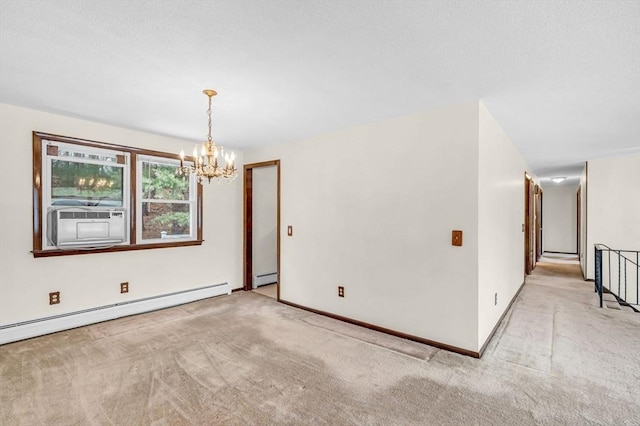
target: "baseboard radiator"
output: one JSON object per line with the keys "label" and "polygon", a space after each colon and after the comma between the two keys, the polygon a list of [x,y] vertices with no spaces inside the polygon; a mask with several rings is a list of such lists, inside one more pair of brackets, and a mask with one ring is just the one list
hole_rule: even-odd
{"label": "baseboard radiator", "polygon": [[254,276],[253,287],[254,288],[256,288],[263,285],[272,284],[277,282],[277,272],[271,272],[273,273],[268,273]]}
{"label": "baseboard radiator", "polygon": [[231,294],[231,288],[229,283],[222,283],[208,286],[140,299],[113,304],[49,317],[0,326],[0,344],[8,343],[100,322],[113,319],[157,310],[225,294]]}

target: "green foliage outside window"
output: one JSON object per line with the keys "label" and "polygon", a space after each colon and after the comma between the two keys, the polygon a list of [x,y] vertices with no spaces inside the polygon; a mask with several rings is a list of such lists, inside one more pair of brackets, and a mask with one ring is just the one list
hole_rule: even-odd
{"label": "green foliage outside window", "polygon": [[190,221],[190,217],[189,212],[169,212],[153,218],[150,223],[153,223],[168,226],[173,229],[174,228],[188,228]]}
{"label": "green foliage outside window", "polygon": [[189,180],[184,176],[177,173],[177,166],[165,165],[144,162],[143,165],[143,198],[151,200],[189,200]]}
{"label": "green foliage outside window", "polygon": [[[143,162],[142,179],[143,198],[148,201],[142,204],[147,217],[143,231],[143,238],[160,238],[159,231],[164,231],[169,235],[182,235],[190,233],[190,223],[191,217],[189,205],[189,189],[190,183],[188,178],[178,173],[178,167],[171,165]],[[162,200],[173,201],[185,201],[185,203],[162,203]]]}

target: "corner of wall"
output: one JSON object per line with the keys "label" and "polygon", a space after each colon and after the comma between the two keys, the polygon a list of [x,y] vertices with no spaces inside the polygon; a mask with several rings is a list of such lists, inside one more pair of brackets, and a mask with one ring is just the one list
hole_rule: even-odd
{"label": "corner of wall", "polygon": [[478,347],[480,351],[504,314],[523,283],[523,256],[524,244],[521,226],[524,214],[523,173],[529,169],[522,156],[481,99],[478,104],[479,108],[478,142],[479,146],[478,187],[478,293],[477,301],[478,319]]}

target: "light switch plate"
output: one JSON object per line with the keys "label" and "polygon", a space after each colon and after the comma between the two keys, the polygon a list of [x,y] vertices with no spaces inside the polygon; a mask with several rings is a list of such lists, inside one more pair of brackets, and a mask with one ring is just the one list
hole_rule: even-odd
{"label": "light switch plate", "polygon": [[455,246],[462,246],[462,242],[463,232],[460,230],[453,230],[452,233],[452,245]]}

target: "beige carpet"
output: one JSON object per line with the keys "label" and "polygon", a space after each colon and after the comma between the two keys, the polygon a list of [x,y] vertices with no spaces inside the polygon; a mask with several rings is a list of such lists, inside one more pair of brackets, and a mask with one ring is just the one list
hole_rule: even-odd
{"label": "beige carpet", "polygon": [[559,263],[579,265],[579,258],[577,254],[557,253],[544,252],[541,257],[540,262],[547,263]]}
{"label": "beige carpet", "polygon": [[11,344],[0,347],[0,425],[183,425],[604,425],[636,425],[640,416],[640,315],[596,308],[592,284],[576,278],[575,265],[548,265],[540,263],[480,361],[294,309],[252,292],[241,292],[152,313],[125,318]]}

